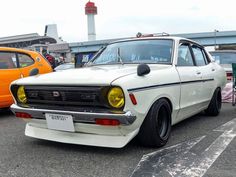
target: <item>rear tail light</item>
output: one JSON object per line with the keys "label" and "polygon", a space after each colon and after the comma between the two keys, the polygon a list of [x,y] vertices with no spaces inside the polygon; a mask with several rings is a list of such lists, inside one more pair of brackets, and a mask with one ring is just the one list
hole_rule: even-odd
{"label": "rear tail light", "polygon": [[232,73],[228,72],[226,73],[227,79],[228,80],[232,80]]}
{"label": "rear tail light", "polygon": [[17,112],[16,111],[15,116],[19,118],[24,118],[29,119],[33,117],[30,115],[30,114],[22,112]]}
{"label": "rear tail light", "polygon": [[103,125],[112,126],[116,126],[120,125],[120,121],[115,119],[97,119],[95,120],[97,125]]}

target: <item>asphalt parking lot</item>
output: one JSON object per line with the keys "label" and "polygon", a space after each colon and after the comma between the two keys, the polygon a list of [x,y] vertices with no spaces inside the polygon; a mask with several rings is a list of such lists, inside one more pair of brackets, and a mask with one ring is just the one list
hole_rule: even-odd
{"label": "asphalt parking lot", "polygon": [[25,123],[21,120],[14,117],[9,111],[0,112],[0,177],[44,177],[48,176],[53,177],[115,177],[138,176],[142,177],[157,176],[161,176],[165,177],[176,176],[231,177],[236,177],[236,137],[236,128],[234,118],[236,118],[236,107],[232,107],[231,104],[223,104],[221,114],[217,117],[208,117],[202,114],[197,115],[176,125],[172,129],[172,134],[166,146],[158,149],[142,147],[134,140],[125,147],[121,149],[102,148],[64,144],[34,139],[24,136],[24,129]]}

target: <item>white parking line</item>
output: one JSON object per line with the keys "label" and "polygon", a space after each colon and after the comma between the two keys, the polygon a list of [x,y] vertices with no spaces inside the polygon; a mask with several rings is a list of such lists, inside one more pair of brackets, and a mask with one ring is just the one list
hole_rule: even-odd
{"label": "white parking line", "polygon": [[201,153],[197,155],[197,154],[188,151],[205,137],[205,136],[196,139],[181,143],[177,145],[166,148],[156,152],[145,155],[143,157],[134,171],[131,176],[134,177],[154,177],[158,176],[165,177],[163,176],[174,177],[202,177],[207,171],[215,161],[226,148],[235,137],[236,135],[236,118],[214,130],[214,131],[218,131],[223,132],[212,144]]}

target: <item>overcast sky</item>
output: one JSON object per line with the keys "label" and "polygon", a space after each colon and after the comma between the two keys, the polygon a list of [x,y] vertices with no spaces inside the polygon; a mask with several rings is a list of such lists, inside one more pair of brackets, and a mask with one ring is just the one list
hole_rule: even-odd
{"label": "overcast sky", "polygon": [[[218,1],[214,0],[132,0],[92,0],[98,8],[98,15],[95,15],[97,39],[104,39],[135,36],[136,32],[151,33],[165,32],[170,33],[181,33],[204,32],[213,31],[216,29],[220,31],[229,30],[236,30],[236,2],[232,0]],[[1,6],[0,15],[1,19],[0,32],[0,37],[32,33],[38,33],[43,36],[45,24],[57,24],[58,32],[63,39],[68,42],[79,42],[87,40],[87,18],[84,11],[85,4],[88,0],[15,0],[1,1]]]}

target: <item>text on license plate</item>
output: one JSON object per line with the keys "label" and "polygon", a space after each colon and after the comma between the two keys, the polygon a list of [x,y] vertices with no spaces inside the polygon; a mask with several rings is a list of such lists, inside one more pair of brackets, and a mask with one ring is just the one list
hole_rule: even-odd
{"label": "text on license plate", "polygon": [[75,130],[73,122],[73,117],[70,115],[54,114],[46,113],[45,115],[48,128],[49,129],[59,130],[66,131],[74,132]]}

